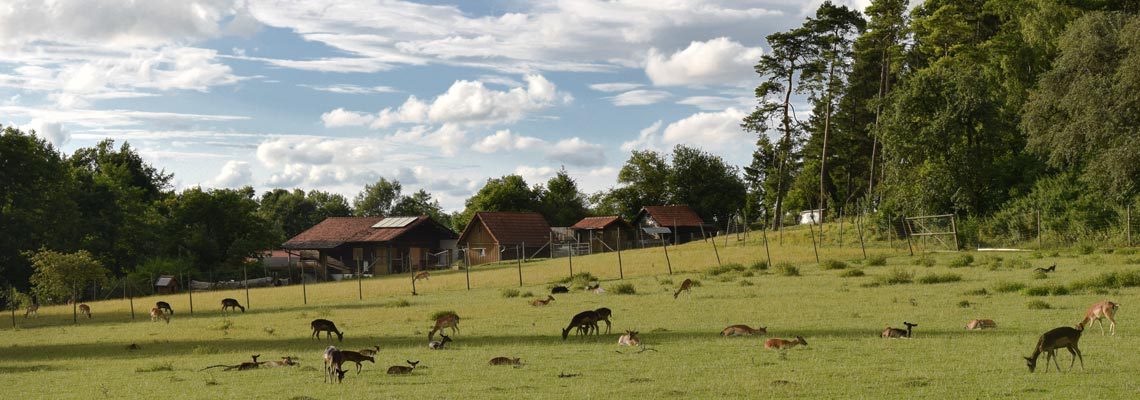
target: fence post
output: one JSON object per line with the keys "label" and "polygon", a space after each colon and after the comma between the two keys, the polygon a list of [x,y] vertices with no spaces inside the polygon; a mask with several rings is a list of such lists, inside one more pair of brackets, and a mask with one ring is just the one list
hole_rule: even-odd
{"label": "fence post", "polygon": [[961,249],[959,242],[957,229],[956,228],[956,215],[951,214],[951,218],[952,228],[954,236],[955,244],[955,251],[960,251]]}
{"label": "fence post", "polygon": [[243,264],[243,280],[244,278],[243,284],[245,291],[246,303],[246,307],[249,308],[250,306],[250,300],[248,282],[248,277],[247,266]]}
{"label": "fence post", "polygon": [[469,253],[470,247],[464,250],[464,268],[466,276],[466,280],[467,290],[470,290],[470,266],[468,258],[469,258]]}
{"label": "fence post", "polygon": [[1038,249],[1042,248],[1041,224],[1041,219],[1040,210],[1038,209],[1039,210],[1035,210],[1036,215],[1037,229],[1037,239]]}
{"label": "fence post", "polygon": [[714,236],[711,241],[712,242],[712,246],[714,250],[714,255],[715,253],[718,262],[718,266],[722,265],[721,264],[721,260],[719,256],[719,253],[717,249],[716,240]]}
{"label": "fence post", "polygon": [[762,229],[762,233],[764,244],[768,265],[771,269],[772,263],[770,254],[769,243],[766,235],[767,227],[767,220]]}
{"label": "fence post", "polygon": [[667,248],[667,244],[665,241],[664,236],[661,236],[661,239],[664,252],[667,263],[668,270],[670,275],[672,274],[671,263],[671,262],[668,255]]}
{"label": "fence post", "polygon": [[[815,224],[815,217],[813,212],[811,215],[811,221],[809,224],[809,233],[812,239],[813,245],[813,250],[817,264],[820,262],[819,258],[816,238],[814,233],[814,229],[813,225]],[[822,223],[821,225],[821,232],[822,230]]]}
{"label": "fence post", "polygon": [[192,291],[193,293],[192,284],[192,277],[190,273],[186,273],[185,276],[186,278],[187,290],[189,297],[189,302],[190,314],[193,315],[193,302]]}
{"label": "fence post", "polygon": [[907,241],[909,253],[913,257],[913,248],[911,239],[912,237],[912,232],[910,228],[910,224],[907,221],[905,215],[903,216],[904,230],[907,236]]}
{"label": "fence post", "polygon": [[1127,246],[1132,247],[1131,222],[1131,205],[1129,204],[1126,209],[1126,222],[1125,224],[1126,228]]}
{"label": "fence post", "polygon": [[135,313],[133,305],[133,298],[130,294],[128,285],[129,285],[128,281],[126,277],[123,278],[124,286],[124,296],[127,297],[130,305],[131,315],[131,319],[134,320],[135,318]]}
{"label": "fence post", "polygon": [[617,234],[617,252],[619,268],[619,279],[624,280],[624,276],[622,264],[621,253],[621,229],[619,226]]}
{"label": "fence post", "polygon": [[570,277],[572,278],[574,274],[573,271],[573,259],[572,254],[574,250],[571,246],[572,245],[568,245],[568,260]]}
{"label": "fence post", "polygon": [[525,246],[520,249],[519,245],[516,245],[516,257],[518,269],[519,284],[521,288],[523,286],[522,267],[522,254],[525,253]]}
{"label": "fence post", "polygon": [[[857,224],[859,238],[861,250],[865,260],[867,258],[866,254],[864,238],[863,236],[862,219],[865,212],[859,215],[856,220]],[[909,241],[909,236],[908,239]]]}

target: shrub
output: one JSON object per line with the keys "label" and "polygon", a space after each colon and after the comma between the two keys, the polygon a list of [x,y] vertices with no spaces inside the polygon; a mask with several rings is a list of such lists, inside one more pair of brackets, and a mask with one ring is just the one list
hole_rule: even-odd
{"label": "shrub", "polygon": [[963,254],[956,257],[949,261],[948,267],[953,268],[958,268],[965,267],[969,266],[975,261],[973,256],[969,254]]}
{"label": "shrub", "polygon": [[749,280],[745,279],[743,281],[742,279],[739,283],[740,286],[752,286],[755,284]]}
{"label": "shrub", "polygon": [[980,289],[976,289],[970,290],[964,293],[966,295],[978,295],[982,296],[987,295],[989,294],[987,290],[984,288],[978,288]]}
{"label": "shrub", "polygon": [[998,282],[994,287],[994,291],[1000,293],[1009,293],[1016,292],[1020,291],[1026,287],[1026,285],[1021,283],[1009,282]]}
{"label": "shrub", "polygon": [[860,269],[849,269],[838,275],[841,277],[860,277],[865,276],[865,273]]}
{"label": "shrub", "polygon": [[1125,264],[1140,264],[1140,258],[1126,258],[1124,261]]}
{"label": "shrub", "polygon": [[742,265],[738,263],[730,263],[711,268],[704,273],[711,276],[716,276],[727,273],[736,272],[743,272],[746,268]]}
{"label": "shrub", "polygon": [[767,262],[765,261],[756,261],[751,264],[750,269],[754,270],[767,270],[769,266]]}
{"label": "shrub", "polygon": [[1136,249],[1132,248],[1121,248],[1123,249],[1118,249],[1116,250],[1116,254],[1123,255],[1132,255],[1136,254]]}
{"label": "shrub", "polygon": [[915,265],[927,267],[931,267],[935,265],[935,260],[925,256],[916,259],[912,262]]}
{"label": "shrub", "polygon": [[1140,286],[1140,271],[1128,271],[1126,272],[1115,272],[1103,273],[1092,278],[1073,283],[1070,287],[1073,291],[1091,289],[1115,289]]}
{"label": "shrub", "polygon": [[1084,255],[1092,254],[1096,249],[1095,245],[1088,243],[1083,243],[1078,245],[1076,249],[1079,254]]}
{"label": "shrub", "polygon": [[502,297],[507,298],[515,298],[520,296],[520,291],[517,289],[502,289],[501,292]]}
{"label": "shrub", "polygon": [[157,364],[147,367],[139,367],[135,369],[136,374],[137,373],[157,372],[162,371],[173,371],[173,367],[172,363],[168,362],[166,363]]}
{"label": "shrub", "polygon": [[1045,310],[1052,309],[1052,306],[1048,303],[1044,301],[1040,300],[1034,300],[1027,303],[1027,307],[1032,310]]}
{"label": "shrub", "polygon": [[914,277],[914,273],[897,267],[891,270],[887,275],[877,277],[875,282],[886,285],[908,284],[913,282]]}
{"label": "shrub", "polygon": [[555,283],[566,284],[572,288],[583,288],[592,282],[598,281],[598,278],[588,272],[580,272],[571,276],[557,280]]}
{"label": "shrub", "polygon": [[534,296],[533,292],[529,291],[526,292],[521,294],[521,297],[526,298],[534,297]]}
{"label": "shrub", "polygon": [[622,283],[616,285],[612,287],[611,293],[622,295],[632,295],[636,294],[636,290],[633,284],[627,283]]}
{"label": "shrub", "polygon": [[845,269],[849,266],[847,264],[841,261],[835,260],[825,260],[819,265],[825,270],[840,270]]}
{"label": "shrub", "polygon": [[960,281],[962,278],[959,274],[947,273],[945,274],[928,274],[921,277],[917,281],[921,284],[932,284],[954,282]]}
{"label": "shrub", "polygon": [[1050,288],[1045,286],[1039,287],[1028,287],[1022,290],[1022,293],[1027,296],[1047,296],[1050,292]]}
{"label": "shrub", "polygon": [[866,262],[866,266],[885,266],[887,261],[886,255],[873,255],[868,258]]}
{"label": "shrub", "polygon": [[430,315],[429,321],[433,322],[438,320],[439,318],[450,315],[454,315],[457,316],[457,313],[453,311],[449,310],[444,310],[446,311],[437,311]]}
{"label": "shrub", "polygon": [[971,304],[968,300],[961,300],[958,304],[959,307],[962,308],[968,308],[972,305]]}
{"label": "shrub", "polygon": [[780,263],[775,268],[777,273],[782,276],[800,276],[799,270],[794,266],[788,263]]}

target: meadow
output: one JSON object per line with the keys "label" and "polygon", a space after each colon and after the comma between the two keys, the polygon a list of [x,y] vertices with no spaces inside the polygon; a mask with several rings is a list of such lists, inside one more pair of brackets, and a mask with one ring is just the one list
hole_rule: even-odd
{"label": "meadow", "polygon": [[[821,248],[818,264],[805,231],[791,228],[780,239],[770,234],[771,267],[758,231],[744,241],[719,242],[716,254],[708,241],[669,247],[671,275],[660,247],[622,252],[623,279],[619,279],[616,253],[573,258],[574,272],[598,276],[607,294],[576,291],[558,296],[548,307],[531,307],[529,301],[547,295],[552,282],[569,276],[569,259],[530,261],[522,267],[524,283],[520,288],[515,264],[476,267],[470,272],[471,291],[464,271],[440,272],[417,284],[419,295],[411,296],[409,275],[365,279],[361,301],[356,280],[308,285],[308,304],[302,304],[301,286],[252,289],[246,313],[222,314],[219,300],[230,296],[245,302],[244,290],[194,293],[193,317],[186,294],[133,299],[137,318],[131,321],[128,302],[120,298],[90,303],[95,317],[72,324],[70,306],[42,307],[34,320],[17,316],[18,330],[3,321],[0,373],[5,398],[91,399],[95,398],[296,399],[452,397],[679,398],[808,397],[812,398],[927,397],[960,398],[1126,398],[1140,394],[1137,327],[1130,311],[1140,300],[1140,257],[1131,249],[1051,249],[1012,253],[958,252],[910,256],[898,243],[869,242],[868,260],[850,236],[841,248],[831,241]],[[1087,330],[1081,342],[1085,363],[1068,372],[1029,373],[1022,358],[1030,354],[1041,332],[1079,322],[1088,306],[1106,298],[1121,303],[1117,336],[1102,336],[1097,325]],[[366,363],[362,373],[350,371],[341,385],[321,383],[321,353],[328,344],[354,350],[380,345],[376,365]],[[561,340],[560,331],[578,311],[611,307],[614,325],[612,334]],[[462,317],[448,350],[426,348],[431,313],[452,309]],[[253,353],[265,361],[288,355],[299,359],[300,367],[225,372],[205,366],[246,362]],[[309,322],[317,317],[333,320],[345,334],[344,343],[310,339]],[[768,336],[723,338],[718,333],[732,323],[768,327]],[[774,337],[791,339],[798,334],[809,343],[782,353],[763,349],[763,339]],[[145,314],[157,299],[170,302],[176,312],[170,323],[151,322]],[[918,324],[914,339],[881,339],[884,326],[902,327],[903,320]],[[638,330],[647,350],[640,351],[615,344],[623,329]],[[388,376],[383,371],[406,360],[422,362],[410,376]],[[962,328],[972,318],[990,318],[998,322],[997,330],[967,331]],[[494,356],[521,357],[523,367],[491,367],[486,363]],[[700,284],[674,300],[673,292],[686,277]],[[1054,264],[1058,271],[1044,276],[1032,270]],[[636,294],[616,294],[618,286],[629,284]],[[1059,362],[1067,369],[1070,357],[1062,349]]]}

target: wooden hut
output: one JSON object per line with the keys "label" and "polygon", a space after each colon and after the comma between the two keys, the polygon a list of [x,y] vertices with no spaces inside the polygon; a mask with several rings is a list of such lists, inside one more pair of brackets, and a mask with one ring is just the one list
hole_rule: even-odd
{"label": "wooden hut", "polygon": [[154,289],[156,294],[171,294],[179,292],[181,290],[177,277],[170,275],[160,275],[154,283]]}
{"label": "wooden hut", "polygon": [[[651,239],[656,240],[661,238],[655,236],[664,234],[670,236],[666,239],[673,244],[679,244],[703,238],[712,232],[706,232],[706,228],[713,229],[697,214],[687,205],[667,205],[665,206],[644,206],[634,219],[633,225],[638,228],[639,239],[644,243],[652,244]],[[668,228],[670,233],[646,233],[645,228],[655,228],[650,231],[659,232],[656,228]]]}
{"label": "wooden hut", "polygon": [[468,249],[467,256],[468,265],[476,265],[498,261],[549,255],[549,242],[552,236],[551,228],[540,213],[528,212],[478,212],[467,225],[460,236],[458,242],[458,247]]}
{"label": "wooden hut", "polygon": [[621,248],[630,248],[629,244],[636,237],[633,226],[618,216],[600,216],[598,217],[586,217],[579,221],[571,227],[578,242],[588,244],[591,253],[599,252],[614,251],[619,248],[619,239]]}
{"label": "wooden hut", "polygon": [[456,232],[426,216],[412,217],[331,217],[292,238],[281,246],[294,258],[315,251],[316,261],[326,279],[329,273],[353,273],[359,270],[366,274],[378,275],[408,272],[449,265],[450,259],[446,253],[447,242],[456,238]]}

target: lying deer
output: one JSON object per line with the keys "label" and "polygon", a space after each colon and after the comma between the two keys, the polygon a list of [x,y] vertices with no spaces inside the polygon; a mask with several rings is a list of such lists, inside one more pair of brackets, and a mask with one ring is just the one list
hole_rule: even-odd
{"label": "lying deer", "polygon": [[905,330],[897,328],[893,328],[888,326],[882,331],[881,336],[883,338],[912,338],[912,328],[918,326],[918,324],[914,324],[904,321],[904,325],[908,328]]}
{"label": "lying deer", "polygon": [[441,331],[446,328],[450,327],[452,329],[453,335],[458,333],[458,329],[457,325],[459,321],[459,316],[456,314],[447,314],[437,318],[433,327],[429,334],[429,341],[434,341],[434,334]]}
{"label": "lying deer", "polygon": [[634,331],[626,330],[626,334],[619,337],[618,344],[622,346],[639,347],[641,344],[640,338],[637,335],[640,333],[638,331]]}
{"label": "lying deer", "polygon": [[1047,268],[1040,267],[1033,269],[1037,272],[1046,273],[1054,272],[1056,269],[1056,264],[1053,264],[1053,265]]}
{"label": "lying deer", "polygon": [[333,346],[328,346],[323,354],[324,364],[324,382],[342,382],[344,376],[347,371],[343,370],[342,364],[346,361],[341,351]]}
{"label": "lying deer", "polygon": [[429,342],[429,349],[435,350],[439,350],[444,348],[446,343],[452,342],[452,339],[448,336],[441,334],[441,340],[437,341],[433,341]]}
{"label": "lying deer", "polygon": [[1111,335],[1115,336],[1115,330],[1116,324],[1114,316],[1119,306],[1118,304],[1107,300],[1096,303],[1090,307],[1081,323],[1087,326],[1094,322],[1098,322],[1104,336],[1103,319],[1107,318],[1110,322],[1110,329]]}
{"label": "lying deer", "polygon": [[375,363],[373,356],[368,356],[358,352],[353,351],[341,350],[340,352],[345,362],[354,362],[356,365],[358,375],[361,371],[362,367],[362,362],[368,361],[369,362]]}
{"label": "lying deer", "polygon": [[676,300],[681,292],[686,292],[691,297],[691,288],[693,283],[692,280],[687,278],[682,283],[679,289],[674,293],[674,297]]}
{"label": "lying deer", "polygon": [[[591,310],[589,311],[585,311],[575,315],[568,326],[562,330],[562,336],[563,340],[566,340],[571,329],[577,328],[581,329],[583,326],[592,327],[596,330],[597,328],[598,315],[596,311]],[[585,333],[589,333],[588,327]]]}
{"label": "lying deer", "polygon": [[753,329],[746,325],[731,325],[722,330],[721,335],[725,337],[733,336],[756,335],[767,335],[766,327],[760,327],[757,329]]}
{"label": "lying deer", "polygon": [[166,312],[167,313],[172,315],[175,313],[174,312],[171,307],[170,304],[164,301],[159,301],[155,303],[155,307]]}
{"label": "lying deer", "polygon": [[372,346],[375,348],[369,349],[363,349],[358,352],[364,355],[375,357],[377,353],[378,354],[380,348],[377,344],[377,346]]}
{"label": "lying deer", "polygon": [[267,361],[262,363],[262,366],[269,368],[296,366],[298,364],[291,358],[293,357],[285,356],[279,361]]}
{"label": "lying deer", "polygon": [[325,319],[316,319],[311,322],[311,327],[313,331],[311,337],[319,339],[319,332],[326,332],[326,339],[331,339],[332,334],[335,333],[338,337],[338,341],[343,342],[343,332],[339,331],[333,322]]}
{"label": "lying deer", "polygon": [[1083,357],[1078,346],[1079,341],[1084,328],[1084,321],[1077,324],[1076,328],[1066,327],[1062,327],[1056,328],[1045,333],[1040,337],[1031,357],[1024,357],[1031,373],[1035,371],[1037,359],[1041,353],[1047,353],[1046,364],[1046,373],[1048,370],[1049,360],[1052,359],[1058,371],[1060,371],[1059,365],[1057,364],[1055,351],[1060,348],[1065,348],[1074,356],[1071,361],[1070,370],[1078,357],[1080,358],[1083,370]]}
{"label": "lying deer", "polygon": [[550,295],[549,294],[547,299],[536,299],[531,302],[532,307],[533,306],[545,306],[549,304],[550,302],[556,300]]}
{"label": "lying deer", "polygon": [[521,366],[521,358],[498,357],[494,357],[489,361],[489,365],[508,365]]}
{"label": "lying deer", "polygon": [[807,346],[806,341],[800,336],[796,336],[794,341],[785,340],[776,338],[765,340],[765,349],[771,349],[785,351],[797,345]]}
{"label": "lying deer", "polygon": [[240,309],[243,314],[246,308],[239,304],[238,300],[231,298],[226,298],[221,301],[222,307],[223,312],[228,309],[232,312],[235,308]]}
{"label": "lying deer", "polygon": [[387,374],[391,375],[404,374],[410,374],[415,368],[420,361],[414,361],[405,360],[411,367],[403,366],[392,366],[387,370]]}
{"label": "lying deer", "polygon": [[428,280],[430,276],[430,275],[429,271],[423,271],[416,273],[413,277],[413,281],[422,280]]}
{"label": "lying deer", "polygon": [[965,328],[967,330],[992,329],[996,329],[997,325],[995,321],[988,319],[975,319],[970,321],[969,321]]}
{"label": "lying deer", "polygon": [[29,318],[29,316],[36,317],[38,317],[38,314],[39,304],[34,303],[26,307],[26,311],[24,317],[25,318]]}
{"label": "lying deer", "polygon": [[157,307],[155,307],[150,310],[150,316],[153,322],[157,322],[158,319],[162,319],[169,323],[171,317],[161,309]]}
{"label": "lying deer", "polygon": [[224,364],[215,365],[203,368],[201,371],[204,371],[208,369],[221,367],[225,371],[237,370],[241,371],[255,369],[259,367],[263,363],[259,363],[257,360],[260,356],[260,354],[256,355],[251,355],[252,362],[245,362],[235,365],[222,365]]}
{"label": "lying deer", "polygon": [[78,306],[78,310],[80,314],[86,315],[87,318],[92,318],[91,309],[87,304],[79,304]]}

